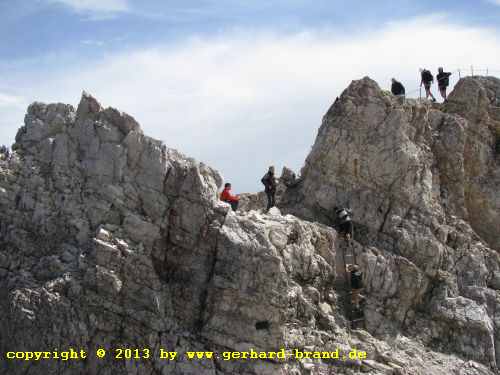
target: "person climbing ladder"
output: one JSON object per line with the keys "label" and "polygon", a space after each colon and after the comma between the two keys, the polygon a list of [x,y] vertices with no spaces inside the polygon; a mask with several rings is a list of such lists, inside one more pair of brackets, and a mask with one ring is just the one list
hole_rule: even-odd
{"label": "person climbing ladder", "polygon": [[358,265],[354,264],[348,264],[346,267],[346,271],[349,273],[350,277],[351,295],[351,299],[352,305],[356,310],[360,310],[360,300],[361,296],[360,293],[363,287],[363,283],[362,280],[363,274]]}
{"label": "person climbing ladder", "polygon": [[352,220],[351,215],[352,217],[352,211],[348,208],[341,208],[335,207],[336,214],[338,226],[339,231],[344,238],[349,241],[353,238],[353,227]]}

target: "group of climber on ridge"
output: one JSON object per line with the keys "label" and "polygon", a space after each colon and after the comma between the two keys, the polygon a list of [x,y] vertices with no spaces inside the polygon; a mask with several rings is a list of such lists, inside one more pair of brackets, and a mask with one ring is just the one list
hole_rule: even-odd
{"label": "group of climber on ridge", "polygon": [[[268,211],[275,206],[275,198],[277,186],[275,175],[275,170],[274,166],[270,166],[267,173],[262,177],[261,181],[264,186],[266,195],[268,201],[266,211]],[[220,196],[220,199],[225,202],[230,204],[233,210],[236,211],[238,207],[240,198],[239,195],[231,195],[231,183],[226,183],[222,192]]]}
{"label": "group of climber on ridge", "polygon": [[[449,72],[444,72],[443,68],[439,66],[436,77],[440,94],[443,98],[445,103],[447,102],[447,94],[446,92],[449,85],[449,77],[453,74]],[[435,98],[431,91],[431,86],[434,81],[434,77],[430,71],[424,68],[420,68],[421,78],[420,87],[424,86],[426,94],[426,100],[430,97],[433,102],[437,102]],[[397,96],[404,98],[406,94],[404,86],[398,81],[394,78],[392,78],[391,93]]]}

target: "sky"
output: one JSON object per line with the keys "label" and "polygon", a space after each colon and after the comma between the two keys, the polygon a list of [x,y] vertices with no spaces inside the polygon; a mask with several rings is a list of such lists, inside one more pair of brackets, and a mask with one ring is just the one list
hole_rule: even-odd
{"label": "sky", "polygon": [[418,96],[418,68],[427,67],[434,73],[440,65],[453,72],[452,85],[457,82],[458,75],[470,74],[471,66],[478,73],[500,76],[500,0],[399,0],[396,7],[393,0],[265,0],[0,0],[0,144],[12,144],[27,107],[32,101],[69,103],[77,106],[83,89],[92,94],[105,106],[111,106],[129,113],[139,121],[145,133],[184,153],[217,169],[237,193],[261,190],[260,179],[270,165],[275,165],[279,171],[285,165],[299,172],[316,136],[322,117],[336,97],[354,80],[370,75],[383,88],[388,90],[392,76],[398,78],[411,96]]}

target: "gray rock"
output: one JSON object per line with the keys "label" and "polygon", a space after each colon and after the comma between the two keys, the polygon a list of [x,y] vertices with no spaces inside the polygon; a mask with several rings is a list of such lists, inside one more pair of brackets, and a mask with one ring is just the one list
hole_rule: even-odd
{"label": "gray rock", "polygon": [[[498,183],[493,155],[488,152],[492,113],[489,104],[498,82],[487,79],[464,80],[450,96],[450,104],[443,110],[410,99],[403,107],[368,78],[354,82],[326,114],[317,139],[299,178],[285,168],[278,189],[279,206],[264,214],[265,195],[245,195],[238,213],[217,199],[223,178],[214,170],[144,135],[134,118],[112,108],[104,109],[91,95],[84,93],[77,110],[67,105],[33,103],[17,136],[13,156],[0,158],[0,352],[78,348],[91,352],[87,361],[1,361],[0,372],[11,374],[269,374],[340,374],[381,373],[490,375],[496,372],[500,347],[498,304],[500,258],[493,249],[498,243]],[[341,286],[345,272],[342,257],[345,245],[332,228],[332,207],[347,203],[354,209],[356,233],[353,248],[364,275],[365,329],[351,330],[345,310],[347,297]],[[339,360],[303,358],[299,360],[187,360],[188,351],[277,351],[281,349],[305,351],[366,350],[368,358]],[[150,348],[152,358],[124,361],[95,358],[96,348]],[[160,349],[178,352],[175,362],[159,358]],[[472,96],[477,104],[460,104]]]}
{"label": "gray rock", "polygon": [[[278,205],[282,210],[309,220],[318,220],[331,226],[334,222],[333,206],[348,206],[353,209],[359,262],[365,274],[367,300],[365,309],[366,325],[370,332],[383,337],[403,332],[419,338],[433,349],[449,353],[453,352],[495,368],[500,359],[494,354],[498,331],[494,322],[494,307],[497,293],[487,287],[497,288],[499,236],[500,220],[498,164],[494,154],[495,124],[492,92],[500,90],[500,81],[488,78],[464,78],[450,96],[450,103],[443,108],[410,99],[402,106],[390,95],[386,95],[369,77],[353,82],[326,114],[314,145],[301,172],[301,182],[298,187],[286,189]],[[481,288],[481,292],[471,290],[472,286]]]}

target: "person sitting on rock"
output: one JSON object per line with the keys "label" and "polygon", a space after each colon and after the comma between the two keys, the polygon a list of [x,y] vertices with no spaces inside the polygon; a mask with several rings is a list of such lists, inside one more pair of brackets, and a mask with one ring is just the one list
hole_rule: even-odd
{"label": "person sitting on rock", "polygon": [[391,89],[392,94],[399,97],[403,97],[404,99],[405,93],[405,89],[401,82],[398,81],[394,78],[392,78],[392,82]]}
{"label": "person sitting on rock", "polygon": [[338,226],[339,231],[348,241],[353,238],[353,230],[352,217],[351,219],[352,213],[351,209],[345,208],[339,208],[335,207]]}
{"label": "person sitting on rock", "polygon": [[266,211],[269,211],[271,207],[275,206],[275,202],[276,186],[277,186],[275,176],[274,174],[275,172],[274,166],[270,166],[268,171],[263,177],[260,181],[264,184],[265,190],[265,194],[266,192],[268,202]]}
{"label": "person sitting on rock", "polygon": [[361,299],[360,293],[363,287],[363,284],[362,280],[363,274],[358,265],[353,264],[347,264],[346,269],[350,276],[351,294],[351,298],[352,304],[355,308],[359,310],[360,306],[360,297]]}
{"label": "person sitting on rock", "polygon": [[239,195],[232,195],[231,192],[231,184],[227,182],[224,186],[224,190],[222,192],[220,196],[220,199],[225,202],[230,204],[233,211],[236,211],[238,207],[239,201]]}
{"label": "person sitting on rock", "polygon": [[449,85],[449,77],[450,77],[452,73],[448,72],[444,72],[443,68],[439,66],[437,76],[436,76],[440,93],[443,98],[445,103],[447,102],[447,96],[446,92]]}
{"label": "person sitting on rock", "polygon": [[421,81],[420,86],[424,85],[424,86],[426,93],[426,98],[427,100],[430,96],[431,97],[433,102],[437,102],[435,98],[431,92],[431,86],[434,81],[434,78],[432,74],[429,70],[425,69],[420,69],[421,75]]}

